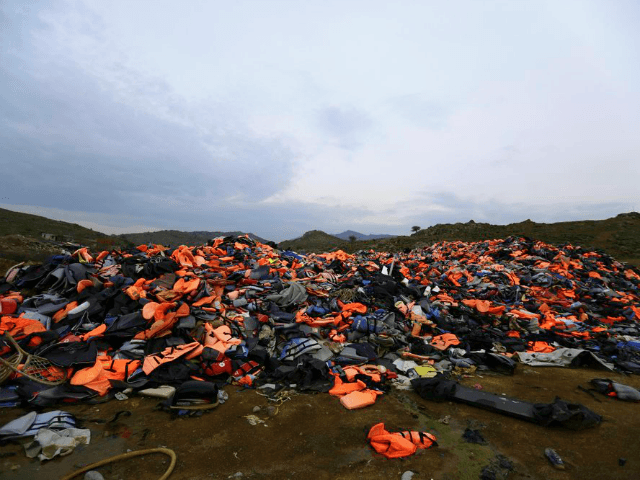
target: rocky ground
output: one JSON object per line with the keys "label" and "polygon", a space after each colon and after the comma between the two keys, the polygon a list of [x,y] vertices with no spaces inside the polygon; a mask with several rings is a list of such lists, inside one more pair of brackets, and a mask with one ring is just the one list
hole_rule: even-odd
{"label": "rocky ground", "polygon": [[[158,400],[138,397],[96,405],[67,406],[67,410],[87,421],[83,424],[92,431],[91,445],[79,447],[68,456],[43,463],[26,458],[21,445],[11,444],[0,447],[0,479],[20,479],[47,480],[61,477],[84,465],[124,452],[164,446],[174,450],[179,458],[171,480],[216,478],[265,479],[400,479],[405,471],[415,472],[414,479],[479,479],[484,471],[485,478],[507,479],[640,479],[640,405],[620,401],[597,394],[593,397],[578,389],[578,384],[587,387],[589,379],[606,376],[606,372],[584,369],[519,367],[514,376],[474,375],[460,379],[464,385],[480,385],[486,390],[536,402],[551,402],[557,395],[564,399],[582,403],[604,417],[602,424],[595,428],[579,431],[543,427],[460,404],[427,402],[413,392],[395,390],[379,399],[375,405],[356,411],[345,410],[336,398],[326,394],[296,394],[279,406],[275,415],[267,413],[268,400],[252,390],[227,387],[230,398],[225,404],[198,417],[177,417],[155,409]],[[440,445],[405,459],[388,460],[375,454],[366,443],[366,433],[371,426],[381,420],[390,431],[405,429],[426,430],[437,436]],[[157,479],[169,464],[166,457],[156,454],[121,462],[99,469],[106,479]],[[554,470],[543,454],[545,447],[553,447],[567,463],[564,471]],[[461,437],[466,427],[479,430],[487,441],[486,445],[468,443]],[[24,409],[0,408],[0,425],[27,413]],[[609,374],[609,378],[640,388],[640,377]],[[114,423],[94,423],[90,420],[109,420],[120,410],[130,410],[131,416],[122,416]],[[255,415],[265,423],[250,424],[247,415]],[[620,459],[627,461],[620,467]]]}

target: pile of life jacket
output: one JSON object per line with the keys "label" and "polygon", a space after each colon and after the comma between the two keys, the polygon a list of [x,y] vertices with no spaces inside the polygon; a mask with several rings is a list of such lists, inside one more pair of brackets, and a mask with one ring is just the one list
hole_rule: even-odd
{"label": "pile of life jacket", "polygon": [[[459,368],[479,368],[511,373],[519,361],[576,365],[576,360],[597,362],[611,370],[640,374],[640,270],[601,253],[570,245],[555,246],[526,238],[515,237],[481,242],[442,242],[405,253],[366,251],[349,254],[341,251],[306,255],[278,249],[243,235],[213,239],[205,245],[172,248],[151,244],[124,250],[93,252],[84,247],[69,255],[56,255],[39,265],[12,267],[0,281],[0,332],[10,334],[25,351],[46,359],[67,372],[66,384],[51,387],[13,373],[0,388],[16,387],[19,398],[15,403],[37,407],[63,402],[78,402],[128,389],[138,390],[195,381],[258,387],[267,384],[295,385],[298,390],[330,392],[349,410],[373,404],[395,382]],[[372,443],[392,455],[426,443],[404,435],[387,433],[382,426],[371,434]],[[10,356],[12,350],[0,339],[0,356]]]}

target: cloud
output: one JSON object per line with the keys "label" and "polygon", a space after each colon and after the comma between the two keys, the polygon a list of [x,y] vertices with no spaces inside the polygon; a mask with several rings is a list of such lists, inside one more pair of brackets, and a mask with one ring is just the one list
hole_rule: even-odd
{"label": "cloud", "polygon": [[640,145],[637,134],[640,124],[639,68],[633,48],[639,37],[632,19],[638,7],[621,6],[603,13],[589,3],[577,9],[551,2],[525,6],[514,4],[488,15],[485,7],[469,2],[464,8],[418,2],[393,8],[381,2],[330,3],[323,8],[275,2],[245,8],[242,3],[206,4],[190,10],[170,0],[151,10],[144,2],[25,2],[6,0],[0,7],[0,147],[2,203],[31,207],[107,228],[177,228],[187,230],[244,230],[277,240],[294,237],[314,227],[332,232],[351,228],[374,233],[407,233],[410,226],[470,220],[506,223],[529,218],[538,221],[602,218],[637,207]]}
{"label": "cloud", "polygon": [[[503,225],[520,222],[526,219],[541,223],[561,222],[578,219],[587,220],[598,220],[613,217],[619,213],[633,210],[633,206],[623,201],[600,202],[596,201],[584,202],[575,202],[572,198],[548,197],[539,202],[514,202],[497,198],[475,198],[471,195],[462,195],[446,191],[439,192],[423,193],[411,201],[398,204],[395,211],[399,224],[404,225],[418,224],[424,228],[440,223],[466,222],[470,220]],[[394,213],[393,209],[388,213]]]}
{"label": "cloud", "polygon": [[[63,56],[46,61],[33,50],[28,60],[21,54],[6,55],[0,69],[0,144],[4,164],[13,166],[3,171],[2,188],[11,204],[52,206],[67,211],[81,211],[97,214],[137,215],[143,224],[170,223],[167,219],[184,224],[179,217],[192,210],[216,218],[219,212],[233,207],[233,201],[258,202],[284,188],[291,177],[293,154],[288,147],[274,135],[266,137],[255,134],[242,119],[232,116],[233,106],[207,102],[193,106],[161,80],[127,68],[110,70],[100,79],[89,69],[79,68],[74,58]],[[86,42],[99,40],[95,31],[98,25],[89,23],[83,27],[82,37]],[[57,28],[57,24],[49,22],[48,28]]]}
{"label": "cloud", "polygon": [[451,106],[447,107],[443,102],[427,99],[423,94],[415,93],[394,97],[389,99],[385,103],[390,113],[394,113],[403,118],[418,126],[436,130],[444,128],[446,124],[447,116],[450,114]]}
{"label": "cloud", "polygon": [[323,132],[327,134],[342,148],[349,150],[355,149],[361,145],[363,140],[363,136],[373,125],[373,119],[365,112],[352,107],[350,108],[343,108],[332,106],[321,109],[317,115],[318,125]]}
{"label": "cloud", "polygon": [[[147,114],[143,114],[128,105],[115,103],[109,95],[101,91],[90,79],[80,75],[62,75],[71,72],[59,71],[54,81],[66,76],[74,80],[53,89],[50,83],[23,76],[19,78],[3,67],[0,90],[9,95],[0,97],[0,108],[5,112],[1,124],[0,140],[5,161],[21,167],[7,171],[9,194],[16,203],[38,202],[44,205],[59,199],[61,208],[73,208],[79,200],[89,210],[110,212],[127,207],[130,194],[138,199],[134,208],[142,207],[151,199],[155,202],[158,196],[168,198],[214,198],[218,201],[237,196],[257,201],[272,194],[285,186],[290,174],[292,156],[286,147],[275,139],[254,137],[249,130],[217,133],[210,130],[204,132]],[[20,96],[9,99],[13,92],[6,86],[13,82],[21,84]],[[73,94],[82,90],[82,99]]]}
{"label": "cloud", "polygon": [[35,206],[31,205],[17,205],[0,203],[0,207],[8,210],[42,216],[48,218],[77,224],[105,234],[117,234],[137,232],[154,231],[161,230],[153,226],[138,223],[140,219],[135,216],[103,214],[95,214],[84,211],[69,211],[56,208]]}

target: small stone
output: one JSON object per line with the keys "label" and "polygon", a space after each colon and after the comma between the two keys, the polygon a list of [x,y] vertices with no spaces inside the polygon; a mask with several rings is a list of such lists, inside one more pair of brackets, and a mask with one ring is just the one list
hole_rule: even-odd
{"label": "small stone", "polygon": [[254,412],[252,413],[257,413],[261,411],[261,407],[259,406],[254,406],[252,410]]}
{"label": "small stone", "polygon": [[271,417],[276,415],[277,411],[276,407],[272,406],[268,406],[266,410],[268,415],[269,416]]}
{"label": "small stone", "polygon": [[92,470],[93,471],[88,471],[83,478],[85,479],[83,480],[104,480],[104,477],[98,471]]}

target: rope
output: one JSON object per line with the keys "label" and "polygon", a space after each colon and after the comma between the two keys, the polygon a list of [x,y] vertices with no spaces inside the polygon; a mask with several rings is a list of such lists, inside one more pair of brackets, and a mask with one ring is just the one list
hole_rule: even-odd
{"label": "rope", "polygon": [[[21,348],[10,334],[5,331],[1,337],[10,349],[13,348],[16,353],[12,355],[7,359],[0,357],[0,383],[7,379],[12,371],[39,383],[47,385],[56,385],[66,382],[68,372],[54,365],[47,359],[28,353]],[[23,364],[23,359],[26,359]]]}
{"label": "rope", "polygon": [[158,453],[162,453],[169,456],[171,458],[171,462],[168,468],[162,476],[157,480],[166,480],[170,475],[174,469],[177,460],[177,456],[173,450],[165,448],[153,448],[144,450],[134,451],[118,455],[93,463],[62,478],[62,480],[69,480],[81,474],[99,467],[113,462],[147,454]]}
{"label": "rope", "polygon": [[220,404],[218,399],[215,403],[211,403],[196,405],[188,405],[184,406],[178,405],[172,405],[168,408],[179,410],[191,410],[195,411],[200,410],[207,410],[216,408]]}
{"label": "rope", "polygon": [[287,401],[291,400],[291,396],[298,396],[299,394],[294,390],[282,390],[274,395],[270,395],[256,391],[257,394],[261,396],[266,397],[268,401],[275,403],[276,410],[273,416],[277,415],[279,412],[279,407]]}

